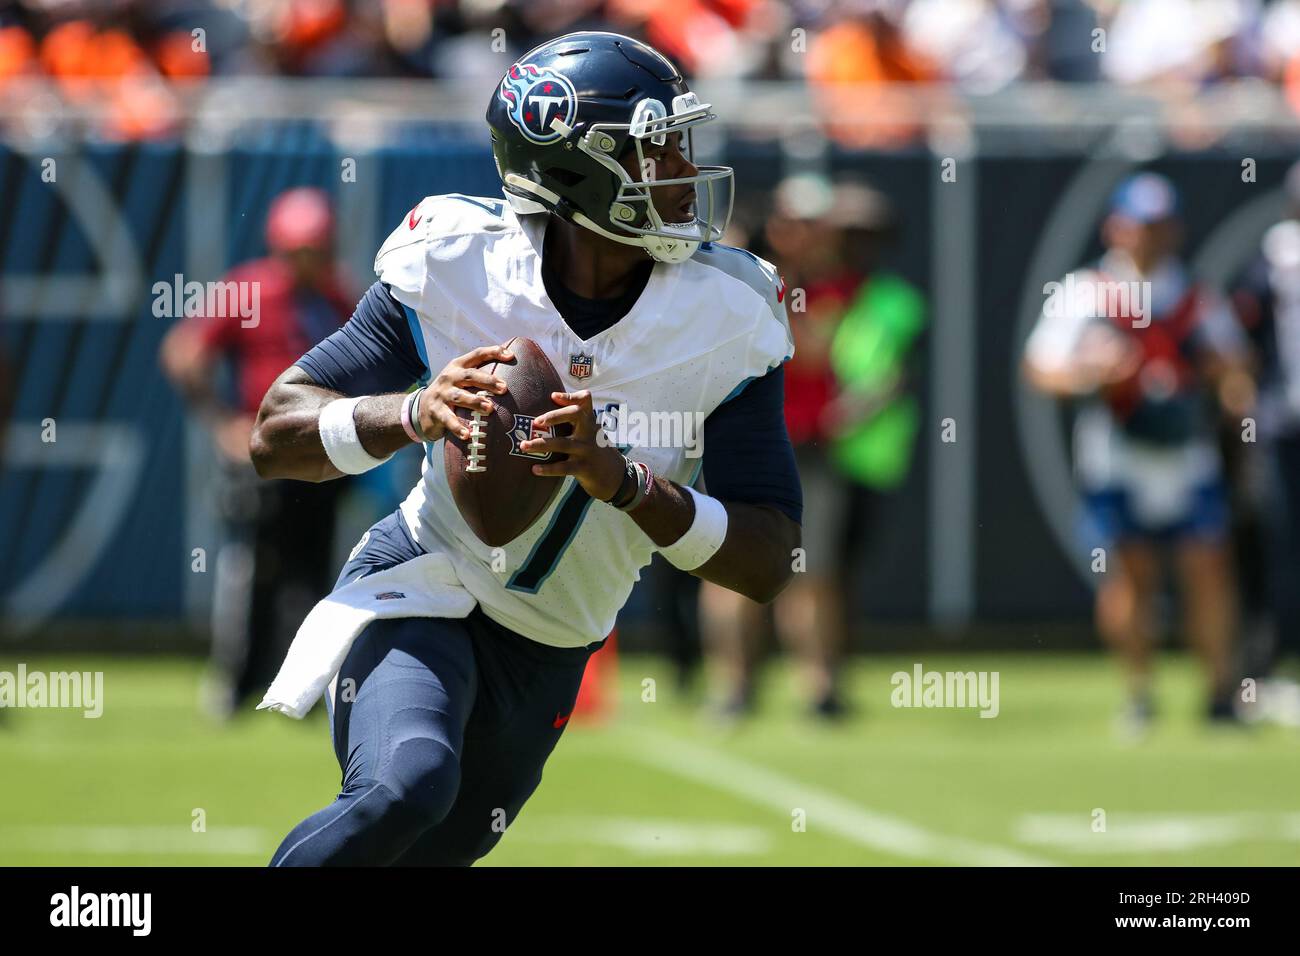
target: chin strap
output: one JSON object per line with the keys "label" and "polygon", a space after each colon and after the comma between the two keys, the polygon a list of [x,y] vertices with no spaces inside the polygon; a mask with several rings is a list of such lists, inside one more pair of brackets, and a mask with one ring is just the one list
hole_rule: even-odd
{"label": "chin strap", "polygon": [[634,236],[621,235],[605,228],[596,223],[583,213],[575,210],[571,219],[581,226],[619,243],[641,247],[653,258],[660,262],[673,263],[682,262],[691,257],[699,246],[698,241],[682,239],[672,239],[656,236]]}
{"label": "chin strap", "polygon": [[549,212],[548,208],[544,204],[518,195],[512,192],[506,191],[505,196],[512,210],[518,215],[526,215]]}
{"label": "chin strap", "polygon": [[[644,248],[650,256],[658,261],[669,263],[678,263],[690,258],[699,246],[699,239],[673,239],[654,235],[634,236],[617,233],[600,225],[580,211],[574,209],[571,217],[572,221],[589,230],[619,243]],[[516,214],[549,211],[560,206],[564,201],[562,197],[532,181],[516,174],[507,174],[503,180],[506,185],[538,197],[535,201],[507,190],[506,194]]]}

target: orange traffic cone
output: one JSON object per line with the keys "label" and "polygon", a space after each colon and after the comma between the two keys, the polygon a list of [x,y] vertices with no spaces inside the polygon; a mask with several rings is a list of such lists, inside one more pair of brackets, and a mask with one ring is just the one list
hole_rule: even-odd
{"label": "orange traffic cone", "polygon": [[604,723],[615,714],[617,695],[617,630],[614,629],[602,647],[589,658],[580,687],[573,713],[573,720],[590,725]]}

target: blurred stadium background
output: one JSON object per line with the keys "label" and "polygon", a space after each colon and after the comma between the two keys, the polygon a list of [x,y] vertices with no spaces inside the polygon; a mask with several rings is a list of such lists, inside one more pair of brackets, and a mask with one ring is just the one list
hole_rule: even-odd
{"label": "blurred stadium background", "polygon": [[[159,368],[159,348],[174,319],[155,317],[155,282],[217,280],[236,264],[267,255],[264,221],[273,198],[295,185],[322,188],[335,204],[338,258],[359,295],[381,240],[423,195],[499,191],[481,114],[504,68],[539,39],[590,26],[642,36],[675,59],[722,116],[721,131],[696,148],[737,170],[733,240],[781,263],[769,224],[793,194],[852,250],[857,239],[827,201],[837,183],[867,186],[889,206],[880,266],[919,294],[925,318],[907,380],[919,424],[898,480],[878,489],[835,578],[847,601],[850,641],[838,721],[809,715],[799,672],[773,639],[750,715],[712,703],[691,587],[655,567],[620,618],[617,660],[604,661],[537,794],[487,864],[820,863],[1293,864],[1300,860],[1300,738],[1292,726],[1211,729],[1202,723],[1201,681],[1173,624],[1158,668],[1160,719],[1147,739],[1127,744],[1111,732],[1123,685],[1092,630],[1090,555],[1077,538],[1067,414],[1021,380],[1022,345],[1044,304],[1043,286],[1099,252],[1098,227],[1116,184],[1139,168],[1163,172],[1182,192],[1186,261],[1204,283],[1229,291],[1256,256],[1265,231],[1288,212],[1283,180],[1300,147],[1300,2],[1296,0],[973,0],[505,2],[498,0],[229,0],[0,2],[0,671],[103,671],[104,716],[52,710],[0,709],[0,864],[262,864],[298,818],[332,798],[338,775],[320,707],[302,725],[250,709],[218,721],[201,704],[221,533],[217,450]],[[1000,715],[891,707],[891,673],[924,669],[1000,673]],[[1270,519],[1246,478],[1234,496],[1242,609],[1235,637],[1243,670],[1270,635],[1259,546],[1249,532]],[[403,498],[420,465],[415,452],[349,485],[340,504],[331,565],[336,570],[362,532]]]}

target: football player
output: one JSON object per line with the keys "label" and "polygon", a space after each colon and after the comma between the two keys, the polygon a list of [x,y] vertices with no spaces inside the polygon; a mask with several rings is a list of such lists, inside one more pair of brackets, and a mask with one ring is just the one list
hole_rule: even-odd
{"label": "football player", "polygon": [[[782,412],[782,363],[793,354],[780,279],[768,262],[718,243],[731,211],[732,169],[693,163],[691,132],[716,118],[666,58],[638,40],[590,31],[544,43],[512,65],[492,95],[486,118],[505,197],[434,196],[417,203],[384,243],[374,264],[378,277],[347,325],[285,371],[264,398],[250,445],[261,475],[319,481],[367,470],[414,440],[427,452],[422,478],[398,511],[369,530],[344,567],[334,594],[310,614],[263,705],[300,717],[319,695],[318,682],[302,686],[300,662],[326,646],[340,648],[326,699],[343,787],[335,800],[294,827],[273,857],[273,865],[369,864],[468,865],[490,851],[540,781],[543,765],[565,729],[588,656],[603,643],[641,571],[656,551],[677,567],[766,603],[788,583],[800,537],[801,491]],[[511,356],[499,345],[517,335],[537,340],[568,385],[537,425],[572,425],[572,434],[525,441],[523,451],[567,455],[533,469],[565,480],[551,505],[523,535],[499,550],[479,542],[455,507],[443,463],[443,436],[469,433],[456,408],[488,411],[504,384],[483,366]],[[621,447],[604,439],[622,415],[666,411],[704,415],[703,457],[686,447]],[[366,610],[347,607],[356,582],[369,582]],[[707,494],[692,488],[702,471]]]}
{"label": "football player", "polygon": [[1212,419],[1205,407],[1209,394],[1240,418],[1243,385],[1249,390],[1244,339],[1225,301],[1193,281],[1177,253],[1181,241],[1178,196],[1171,182],[1156,173],[1142,173],[1125,180],[1116,191],[1102,230],[1106,251],[1095,267],[1070,274],[1049,299],[1025,347],[1024,368],[1031,385],[1051,396],[1084,401],[1075,424],[1075,470],[1080,486],[1087,543],[1114,555],[1096,590],[1095,615],[1099,632],[1125,663],[1131,699],[1118,725],[1124,735],[1138,737],[1147,731],[1154,712],[1151,689],[1152,658],[1159,633],[1159,600],[1164,557],[1170,553],[1182,586],[1183,626],[1207,674],[1207,715],[1212,721],[1234,722],[1232,652],[1236,597],[1226,546],[1228,507]]}

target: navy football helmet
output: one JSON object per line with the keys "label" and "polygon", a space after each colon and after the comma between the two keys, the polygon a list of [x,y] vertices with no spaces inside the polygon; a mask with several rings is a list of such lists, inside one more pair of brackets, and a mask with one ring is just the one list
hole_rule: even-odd
{"label": "navy football helmet", "polygon": [[[681,132],[682,154],[692,160],[691,129],[718,118],[687,86],[679,71],[661,54],[640,41],[613,33],[580,31],[536,46],[511,66],[494,93],[487,112],[497,169],[512,207],[519,213],[550,211],[616,241],[645,248],[657,261],[678,262],[689,258],[701,242],[720,240],[729,218],[734,194],[733,169],[719,166],[697,167],[696,175],[655,181],[643,178],[654,165],[646,163],[646,149],[664,145],[669,135]],[[652,188],[692,186],[696,191],[692,220],[666,223],[653,204]],[[635,150],[637,175],[630,175],[619,160]]]}

